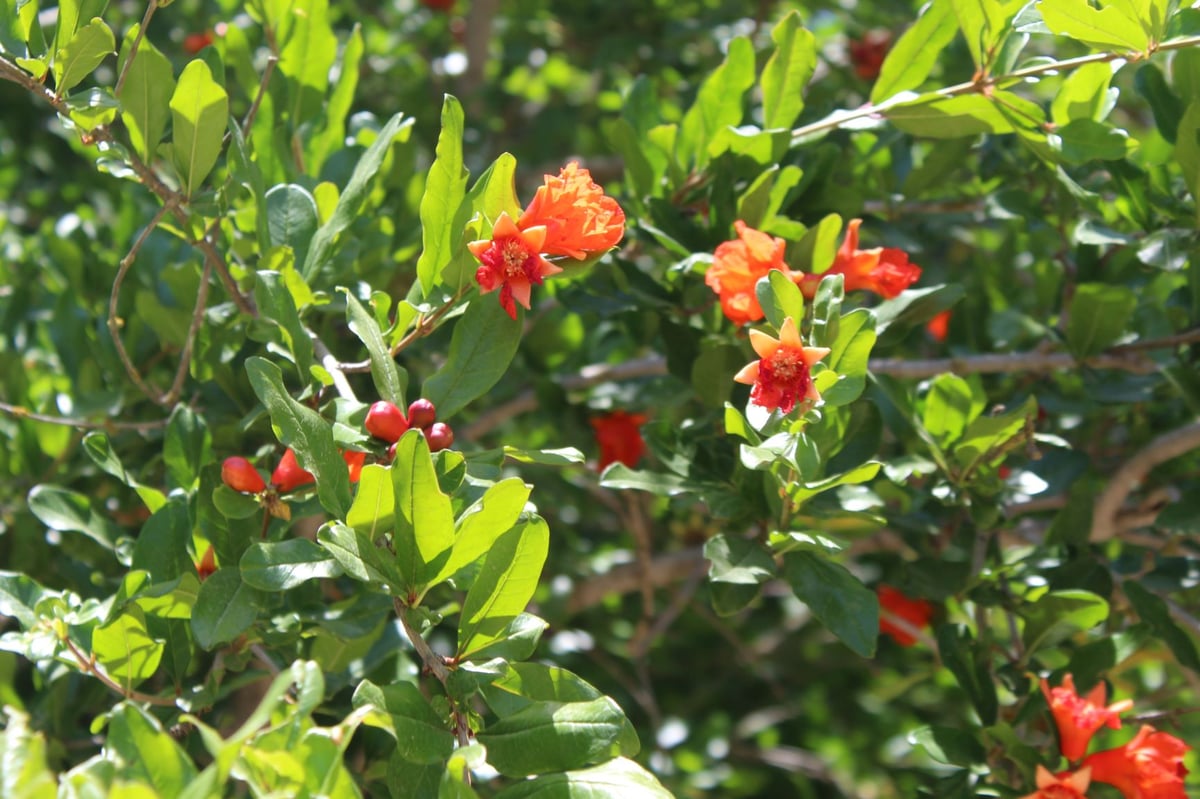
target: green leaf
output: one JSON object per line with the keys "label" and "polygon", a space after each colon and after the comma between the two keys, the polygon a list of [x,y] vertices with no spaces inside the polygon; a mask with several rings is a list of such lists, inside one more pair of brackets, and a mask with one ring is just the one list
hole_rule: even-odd
{"label": "green leaf", "polygon": [[835,260],[839,236],[842,225],[842,218],[837,214],[828,214],[816,225],[808,229],[800,240],[789,251],[789,263],[797,270],[812,274],[822,274]]}
{"label": "green leaf", "polygon": [[0,761],[0,795],[30,799],[54,799],[58,794],[58,781],[47,765],[47,745],[44,735],[29,730],[29,717],[13,706],[4,706],[4,726],[0,731],[0,752],[4,753]]}
{"label": "green leaf", "polygon": [[633,470],[621,463],[615,462],[606,468],[601,477],[601,485],[607,488],[640,490],[663,496],[671,496],[701,490],[704,486],[674,474],[650,472],[643,470]]}
{"label": "green leaf", "polygon": [[449,558],[454,541],[454,517],[450,499],[441,489],[426,439],[420,430],[409,430],[398,440],[391,470],[395,507],[395,532],[393,536],[396,563],[406,580],[406,586],[410,591],[419,586],[425,586]]}
{"label": "green leaf", "polygon": [[985,727],[994,724],[998,714],[998,702],[994,679],[989,670],[987,655],[980,651],[982,647],[976,644],[968,628],[963,625],[940,625],[936,631],[938,650],[944,664],[951,672],[972,703]]}
{"label": "green leaf", "polygon": [[350,329],[366,347],[369,355],[372,376],[379,398],[393,403],[399,407],[406,407],[405,395],[407,379],[398,368],[388,346],[385,342],[378,322],[362,306],[349,288],[339,287],[346,297],[347,307],[347,321]]}
{"label": "green leaf", "polygon": [[198,483],[201,469],[212,460],[211,436],[205,419],[186,405],[180,404],[173,410],[168,422],[163,450],[163,459],[172,478],[179,487],[190,489]]}
{"label": "green leaf", "polygon": [[1053,33],[1066,36],[1100,50],[1110,50],[1144,52],[1148,49],[1149,39],[1146,32],[1136,20],[1131,19],[1112,3],[1101,9],[1094,8],[1085,0],[1039,0],[1037,7],[1047,28]]}
{"label": "green leaf", "polygon": [[1140,618],[1151,627],[1157,637],[1166,643],[1180,664],[1196,672],[1200,672],[1200,659],[1193,639],[1182,629],[1176,623],[1172,617],[1167,603],[1160,597],[1150,592],[1139,583],[1133,580],[1128,580],[1123,583],[1124,592]]}
{"label": "green leaf", "polygon": [[812,552],[794,551],[784,557],[784,576],[798,598],[808,606],[816,618],[853,651],[864,657],[874,657],[879,631],[879,607],[876,595],[841,565],[828,560]]}
{"label": "green leaf", "polygon": [[289,117],[292,126],[297,129],[318,114],[324,102],[329,83],[330,70],[336,58],[338,42],[328,20],[329,10],[328,0],[295,0],[287,4],[289,21],[288,34],[282,43],[278,71],[289,79],[288,92]]}
{"label": "green leaf", "polygon": [[[152,162],[170,116],[170,97],[175,93],[175,79],[169,60],[144,36],[127,71],[118,98],[121,102],[121,119],[130,135],[133,151],[146,163]],[[138,34],[138,26],[134,25],[121,44],[121,54],[116,63],[116,73],[124,70],[135,38]]]}
{"label": "green leaf", "polygon": [[192,614],[192,627],[198,646],[210,651],[220,644],[230,642],[247,629],[257,620],[260,609],[266,605],[266,597],[261,591],[243,582],[237,568],[222,568],[211,575],[202,583]]}
{"label": "green leaf", "polygon": [[88,24],[78,29],[67,44],[56,53],[53,68],[57,96],[61,97],[94,71],[106,57],[115,52],[115,38],[110,28],[100,18],[93,18]]}
{"label": "green leaf", "polygon": [[959,283],[904,290],[898,297],[882,301],[871,309],[876,319],[876,331],[880,336],[888,329],[894,327],[898,333],[924,323],[958,303],[966,294],[965,288]]}
{"label": "green leaf", "polygon": [[158,583],[170,581],[194,570],[187,549],[192,537],[192,525],[186,502],[173,498],[155,512],[144,524],[134,546],[131,569],[143,569],[149,573],[152,582]]}
{"label": "green leaf", "polygon": [[49,484],[40,484],[29,492],[27,499],[29,510],[44,524],[51,529],[62,532],[77,532],[85,535],[109,551],[113,551],[120,532],[106,517],[96,512],[91,506],[87,497],[82,494]]}
{"label": "green leaf", "polygon": [[[1084,64],[1071,72],[1063,82],[1051,105],[1051,117],[1056,126],[1064,126],[1075,120],[1082,119],[1098,121],[1104,118],[1115,99],[1108,89],[1114,72],[1108,63]],[[1140,89],[1146,79],[1143,75],[1150,67],[1161,81],[1161,73],[1152,65],[1146,64],[1139,70],[1135,79]],[[1170,130],[1170,139],[1173,140],[1181,109],[1179,109]]]}
{"label": "green leaf", "polygon": [[1066,164],[1079,165],[1094,160],[1119,160],[1125,157],[1129,149],[1131,141],[1125,132],[1102,123],[1086,119],[1079,119],[1057,129],[1055,135],[1062,159]]}
{"label": "green leaf", "polygon": [[713,582],[746,585],[755,585],[760,584],[776,576],[775,562],[769,553],[754,541],[735,535],[718,534],[704,543],[704,557],[710,561],[709,576]]}
{"label": "green leaf", "polygon": [[265,192],[268,238],[270,246],[285,245],[291,247],[296,261],[303,264],[313,236],[318,226],[318,210],[314,198],[304,187],[294,184],[278,184]]}
{"label": "green leaf", "polygon": [[507,371],[520,343],[522,326],[520,311],[517,320],[511,319],[493,296],[480,296],[471,301],[463,315],[455,324],[446,363],[423,383],[423,395],[436,404],[440,419],[448,419],[492,388]]}
{"label": "green leaf", "polygon": [[303,537],[279,542],[254,542],[241,557],[239,567],[243,581],[249,586],[265,591],[285,591],[309,580],[341,576],[342,572],[336,561],[324,549]]}
{"label": "green leaf", "polygon": [[379,132],[376,138],[359,159],[349,180],[339,196],[332,215],[314,234],[300,272],[305,280],[310,281],[333,258],[338,238],[360,215],[377,175],[381,172],[383,162],[394,140],[407,141],[415,119],[405,117],[403,113],[394,114]]}
{"label": "green leaf", "polygon": [[814,382],[826,405],[836,407],[848,404],[859,398],[865,388],[870,353],[876,341],[875,320],[871,312],[860,308],[842,316],[839,323],[836,337],[829,346],[831,351],[821,363],[828,367],[814,375]]}
{"label": "green leaf", "polygon": [[782,326],[785,319],[791,317],[798,326],[804,318],[804,298],[796,284],[780,270],[771,270],[765,278],[760,278],[755,287],[757,297],[768,321],[773,326],[778,329]]}
{"label": "green leaf", "polygon": [[489,551],[487,557],[464,602],[459,627],[457,657],[461,660],[472,656],[475,651],[500,638],[514,618],[523,611],[532,597],[548,552],[549,528],[541,518],[533,516],[498,538]]}
{"label": "green leaf", "polygon": [[953,39],[958,30],[957,20],[951,0],[932,0],[918,19],[896,42],[887,53],[870,95],[870,102],[878,103],[900,92],[915,89],[922,84],[936,65],[939,54]]}
{"label": "green leaf", "polygon": [[948,98],[932,94],[915,101],[890,108],[884,114],[899,130],[916,135],[934,138],[957,138],[985,133],[1011,133],[1014,129],[1011,123],[991,100],[979,94],[972,93]]}
{"label": "green leaf", "polygon": [[1062,590],[1047,593],[1031,604],[1021,607],[1020,614],[1025,620],[1023,635],[1026,650],[1031,653],[1041,648],[1053,646],[1074,634],[1092,629],[1106,620],[1109,614],[1109,603],[1098,595],[1083,590]]}
{"label": "green leaf", "polygon": [[256,271],[255,298],[261,317],[278,325],[285,348],[292,354],[300,380],[307,381],[310,377],[314,348],[312,340],[300,319],[297,307],[281,273],[269,271]]}
{"label": "green leaf", "polygon": [[1197,206],[1198,219],[1200,219],[1200,186],[1200,98],[1189,103],[1179,124],[1175,142],[1174,155],[1181,169],[1183,176]]}
{"label": "green leaf", "polygon": [[395,498],[391,470],[379,464],[365,465],[360,475],[359,486],[352,505],[346,516],[346,524],[367,536],[368,540],[373,540],[393,529],[395,520]]}
{"label": "green leaf", "polygon": [[676,144],[676,156],[683,164],[701,168],[710,160],[709,146],[723,129],[740,124],[743,117],[742,99],[745,93],[753,86],[755,77],[755,60],[753,46],[746,37],[737,37],[730,41],[725,59],[700,86],[695,101],[685,114],[681,123]]}
{"label": "green leaf", "polygon": [[135,490],[146,506],[152,512],[156,511],[166,502],[166,498],[161,491],[141,484],[127,472],[123,464],[112,449],[107,435],[96,430],[84,436],[83,443],[85,451],[97,466]]}
{"label": "green leaf", "polygon": [[932,380],[926,399],[921,423],[941,448],[946,449],[960,438],[968,425],[978,414],[972,388],[965,379],[953,374],[940,374]]}
{"label": "green leaf", "polygon": [[323,525],[318,531],[318,543],[334,558],[345,573],[361,581],[372,583],[381,588],[386,587],[392,591],[399,592],[406,581],[397,568],[391,552],[377,545],[375,539],[360,531],[336,521]]}
{"label": "green leaf", "polygon": [[673,799],[673,795],[661,785],[653,775],[631,760],[624,758],[617,758],[589,769],[540,776],[534,779],[517,782],[496,795],[496,799],[594,799]]}
{"label": "green leaf", "polygon": [[162,659],[165,644],[151,637],[147,631],[145,615],[140,607],[133,604],[127,606],[113,621],[94,630],[92,634],[92,652],[109,676],[115,679],[128,691],[153,675]]}
{"label": "green leaf", "polygon": [[444,762],[454,749],[455,737],[445,718],[437,713],[415,684],[400,682],[380,687],[368,680],[363,680],[355,691],[352,700],[353,708],[371,706],[379,712],[366,716],[365,725],[385,730],[397,741],[397,752],[408,762],[418,764],[434,764]]}
{"label": "green leaf", "polygon": [[506,626],[504,630],[495,640],[476,649],[472,656],[473,662],[484,663],[495,658],[501,658],[507,661],[519,661],[529,659],[536,650],[542,635],[549,626],[546,621],[535,615],[528,613],[520,613]]}
{"label": "green leaf", "polygon": [[55,592],[49,591],[25,574],[8,571],[0,571],[0,614],[14,618],[27,630],[38,624],[39,618],[34,609],[42,598],[47,595],[56,595]]}
{"label": "green leaf", "polygon": [[124,764],[124,779],[139,780],[152,786],[158,796],[180,796],[188,784],[196,778],[197,773],[192,761],[156,719],[132,703],[120,703],[109,716],[105,747]]}
{"label": "green leaf", "polygon": [[172,155],[181,179],[183,193],[189,197],[193,195],[215,165],[219,156],[228,118],[228,95],[222,86],[215,81],[207,63],[199,59],[189,62],[181,74],[169,101],[172,117]]}
{"label": "green leaf", "polygon": [[980,66],[992,63],[999,48],[1000,43],[1007,32],[1007,21],[1012,15],[1005,10],[1012,3],[1005,3],[1000,0],[952,0],[952,5],[975,65]]}
{"label": "green leaf", "polygon": [[477,738],[487,749],[489,763],[504,775],[514,777],[561,771],[609,759],[624,728],[625,716],[613,700],[607,697],[600,697],[591,701],[573,702],[535,702],[489,726],[477,734]]}
{"label": "green leaf", "polygon": [[255,393],[268,411],[277,436],[284,445],[293,448],[300,466],[314,475],[321,504],[325,509],[338,518],[344,517],[351,503],[348,472],[346,465],[335,444],[330,424],[314,411],[293,399],[284,388],[279,368],[266,359],[255,356],[247,359],[245,367]]}
{"label": "green leaf", "polygon": [[489,487],[482,497],[465,510],[455,523],[454,540],[450,556],[432,580],[430,584],[436,584],[448,578],[483,555],[491,547],[498,537],[512,528],[516,523],[529,498],[531,487],[516,477],[503,480]]}
{"label": "green leaf", "polygon": [[1129,287],[1102,283],[1082,283],[1077,285],[1071,304],[1066,333],[1067,346],[1077,358],[1085,358],[1099,353],[1114,343],[1123,335],[1137,305],[1137,298]]}
{"label": "green leaf", "polygon": [[445,94],[441,114],[441,129],[436,147],[436,156],[426,178],[425,189],[419,207],[423,249],[417,263],[417,277],[424,296],[431,296],[439,275],[453,255],[454,243],[462,231],[454,229],[453,224],[465,194],[469,172],[464,166],[462,144],[464,117],[462,106],[454,96]]}
{"label": "green leaf", "polygon": [[971,422],[954,450],[954,456],[964,473],[975,469],[984,463],[999,459],[1004,453],[1027,440],[1026,435],[1032,428],[1032,422],[1037,412],[1037,400],[1031,396],[1020,407],[1000,415],[980,417]]}
{"label": "green leaf", "polygon": [[922,747],[934,760],[950,765],[956,765],[968,768],[986,762],[986,751],[975,736],[963,730],[935,725],[917,728],[908,735],[909,742]]}
{"label": "green leaf", "polygon": [[802,26],[799,13],[793,10],[788,13],[772,29],[771,37],[775,47],[763,70],[761,78],[764,128],[790,128],[803,109],[804,103],[802,93],[812,76],[816,66],[816,50],[815,37]]}

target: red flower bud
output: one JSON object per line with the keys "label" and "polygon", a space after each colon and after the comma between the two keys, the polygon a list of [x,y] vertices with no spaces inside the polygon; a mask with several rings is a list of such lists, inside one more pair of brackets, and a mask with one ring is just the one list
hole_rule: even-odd
{"label": "red flower bud", "polygon": [[287,448],[272,476],[271,481],[280,493],[286,493],[308,484],[315,482],[315,477],[309,472],[300,467],[291,448]]}
{"label": "red flower bud", "polygon": [[201,33],[193,33],[188,35],[184,38],[183,45],[184,51],[190,55],[194,55],[198,53],[206,47],[212,44],[213,38],[211,30]]}
{"label": "red flower bud", "polygon": [[447,424],[440,422],[436,422],[431,425],[424,431],[428,442],[429,447],[431,452],[436,452],[450,447],[454,441],[454,434],[451,428]]}
{"label": "red flower bud", "polygon": [[361,472],[364,465],[367,452],[348,450],[343,452],[343,457],[348,467],[349,478],[351,483],[355,483],[360,480]]}
{"label": "red flower bud", "polygon": [[228,457],[223,463],[221,473],[222,481],[233,490],[246,493],[258,493],[264,490],[266,486],[261,476],[249,461],[239,456]]}
{"label": "red flower bud", "polygon": [[408,416],[409,426],[422,429],[427,428],[436,421],[436,406],[428,399],[421,398],[413,401],[409,406],[408,411]]}
{"label": "red flower bud", "polygon": [[369,408],[365,421],[365,429],[374,437],[390,442],[396,442],[409,428],[409,423],[401,409],[392,403],[382,400],[374,403]]}
{"label": "red flower bud", "polygon": [[212,546],[208,546],[205,551],[197,567],[197,573],[200,580],[203,581],[214,573],[217,569],[215,561],[215,553]]}

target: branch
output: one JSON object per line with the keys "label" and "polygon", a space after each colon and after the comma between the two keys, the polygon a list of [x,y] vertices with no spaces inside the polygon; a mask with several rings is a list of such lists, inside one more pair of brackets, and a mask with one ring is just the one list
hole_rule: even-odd
{"label": "branch", "polygon": [[74,427],[79,429],[120,430],[134,430],[140,432],[144,432],[165,427],[169,421],[165,419],[161,420],[138,422],[127,422],[111,420],[93,421],[83,419],[44,414],[33,412],[24,407],[0,401],[0,411],[8,414],[19,419],[26,419],[37,422]]}
{"label": "branch", "polygon": [[83,673],[93,675],[111,690],[128,700],[166,707],[176,707],[176,700],[143,693],[121,685],[97,665],[94,655],[87,655],[83,652],[68,638],[63,638],[64,643],[75,658],[80,669]]}
{"label": "branch", "polygon": [[1109,540],[1119,534],[1121,527],[1116,521],[1122,506],[1129,495],[1154,467],[1200,447],[1200,422],[1194,422],[1177,430],[1160,435],[1138,452],[1114,474],[1094,505],[1090,542],[1101,542]]}
{"label": "branch", "polygon": [[129,52],[128,56],[114,87],[113,94],[119,97],[128,74],[150,21],[159,5],[159,0],[150,0]]}

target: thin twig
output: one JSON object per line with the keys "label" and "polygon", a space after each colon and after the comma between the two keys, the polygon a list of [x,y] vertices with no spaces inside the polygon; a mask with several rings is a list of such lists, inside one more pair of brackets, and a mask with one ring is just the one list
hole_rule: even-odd
{"label": "thin twig", "polygon": [[125,62],[119,75],[114,88],[114,95],[120,97],[128,73],[135,58],[147,28],[159,4],[159,0],[149,0],[146,10]]}
{"label": "thin twig", "polygon": [[136,422],[120,421],[108,419],[100,421],[92,421],[83,419],[44,414],[31,411],[24,407],[0,401],[0,412],[7,413],[14,417],[43,423],[67,426],[87,430],[91,429],[106,430],[132,430],[143,432],[163,428],[169,423],[167,419],[151,421]]}
{"label": "thin twig", "polygon": [[165,406],[173,405],[181,395],[184,383],[188,374],[195,340],[202,322],[207,300],[212,272],[212,261],[205,257],[198,293],[191,320],[180,356],[180,361],[172,385],[159,403]]}
{"label": "thin twig", "polygon": [[[451,299],[430,313],[419,316],[415,327],[410,331],[398,342],[390,348],[390,354],[394,357],[417,340],[432,333],[436,328],[439,321],[456,306],[458,302],[472,287],[468,284],[459,289]],[[370,371],[371,363],[369,359],[363,361],[338,364],[338,369],[345,373],[358,373]]]}
{"label": "thin twig", "polygon": [[341,367],[342,366],[332,354],[322,340],[310,331],[307,331],[313,343],[314,353],[325,370],[329,373],[340,396],[350,400],[357,400],[355,393]]}
{"label": "thin twig", "polygon": [[121,261],[111,289],[107,325],[119,359],[133,382],[145,396],[156,402],[161,400],[162,394],[148,385],[133,364],[123,343],[120,333],[123,322],[118,315],[118,300],[122,284],[138,253],[151,232],[155,229],[169,209],[169,205],[163,205],[139,235],[128,253]]}
{"label": "thin twig", "polygon": [[1093,506],[1093,521],[1089,539],[1094,543],[1108,540],[1119,534],[1121,526],[1117,524],[1117,517],[1128,496],[1153,468],[1160,464],[1200,448],[1200,422],[1193,422],[1183,427],[1158,436],[1122,465],[1120,469],[1113,475]]}
{"label": "thin twig", "polygon": [[128,700],[166,707],[176,707],[176,700],[147,694],[123,686],[106,673],[95,661],[95,657],[84,653],[68,638],[63,638],[64,643],[75,658],[80,669],[83,673],[92,675],[113,691]]}
{"label": "thin twig", "polygon": [[244,137],[248,135],[267,89],[267,86],[279,60],[277,55],[273,54],[269,56],[255,96],[241,125],[241,129]]}

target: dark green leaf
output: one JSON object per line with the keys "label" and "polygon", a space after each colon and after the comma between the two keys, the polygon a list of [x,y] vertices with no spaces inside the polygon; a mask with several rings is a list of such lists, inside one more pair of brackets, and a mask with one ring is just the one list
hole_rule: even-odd
{"label": "dark green leaf", "polygon": [[1077,285],[1072,301],[1066,332],[1067,346],[1076,357],[1085,358],[1099,353],[1117,341],[1125,331],[1137,304],[1137,298],[1129,287],[1100,283],[1083,283]]}
{"label": "dark green leaf", "polygon": [[762,583],[776,576],[775,562],[768,552],[755,542],[740,536],[718,534],[704,543],[704,556],[710,561],[709,576],[712,581],[735,584],[754,585]]}
{"label": "dark green leaf", "polygon": [[399,754],[408,762],[419,764],[433,764],[445,761],[454,749],[455,739],[453,732],[447,725],[447,719],[438,714],[414,683],[398,682],[382,687],[364,679],[355,691],[352,701],[354,707],[372,706],[381,712],[366,717],[365,724],[383,729],[396,739]]}
{"label": "dark green leaf", "polygon": [[970,767],[986,762],[986,753],[981,743],[971,734],[966,731],[942,726],[924,726],[912,731],[908,737],[910,743],[920,746],[936,761],[950,765]]}
{"label": "dark green leaf", "polygon": [[796,551],[784,556],[784,576],[795,593],[822,623],[852,650],[863,657],[872,657],[875,652],[879,629],[879,607],[876,595],[841,565],[828,560],[812,552]]}
{"label": "dark green leaf", "polygon": [[968,629],[962,625],[940,625],[936,631],[938,649],[944,664],[954,675],[960,686],[966,693],[984,725],[995,724],[998,712],[998,703],[995,686],[995,681],[988,668],[986,654],[982,653]]}
{"label": "dark green leaf", "polygon": [[336,561],[323,549],[307,539],[299,538],[278,542],[257,542],[251,545],[242,556],[239,566],[243,580],[249,586],[265,591],[285,591],[309,580],[339,576],[342,572]]}
{"label": "dark green leaf", "polygon": [[192,525],[186,502],[174,499],[165,504],[146,521],[139,534],[134,548],[131,569],[143,569],[149,572],[152,582],[158,583],[170,581],[192,571],[192,563],[187,551],[192,535]]}
{"label": "dark green leaf", "polygon": [[91,506],[87,496],[55,485],[43,484],[34,487],[29,493],[27,500],[30,511],[44,524],[51,529],[63,532],[78,532],[87,536],[108,550],[113,550],[120,532],[106,517],[97,513]]}
{"label": "dark green leaf", "polygon": [[1128,580],[1123,585],[1125,593],[1140,618],[1152,628],[1157,637],[1164,641],[1181,664],[1195,672],[1200,672],[1200,659],[1194,642],[1183,629],[1178,626],[1172,617],[1167,603],[1160,597],[1151,593],[1136,581]]}
{"label": "dark green leaf", "polygon": [[211,650],[220,644],[229,642],[246,630],[257,620],[260,609],[265,606],[266,597],[258,590],[243,582],[236,568],[223,568],[210,575],[202,584],[192,613],[192,628],[198,645],[203,649]]}
{"label": "dark green leaf", "polygon": [[202,467],[212,461],[211,438],[205,419],[186,405],[178,405],[172,413],[168,423],[163,451],[164,461],[172,477],[179,486],[188,490],[197,484]]}
{"label": "dark green leaf", "polygon": [[318,212],[315,200],[304,187],[293,184],[279,184],[265,192],[265,200],[269,241],[272,246],[286,245],[292,248],[296,262],[303,264],[314,233],[318,226]]}
{"label": "dark green leaf", "polygon": [[481,295],[471,301],[462,317],[456,321],[446,363],[423,384],[423,395],[436,404],[440,419],[447,420],[472,401],[482,396],[495,385],[508,369],[520,342],[522,326],[520,312],[517,320],[511,319],[493,296]]}
{"label": "dark green leaf", "polygon": [[590,701],[574,702],[535,702],[487,727],[476,736],[487,747],[488,762],[504,775],[514,777],[567,770],[610,758],[624,727],[625,715],[611,698],[601,697]]}

